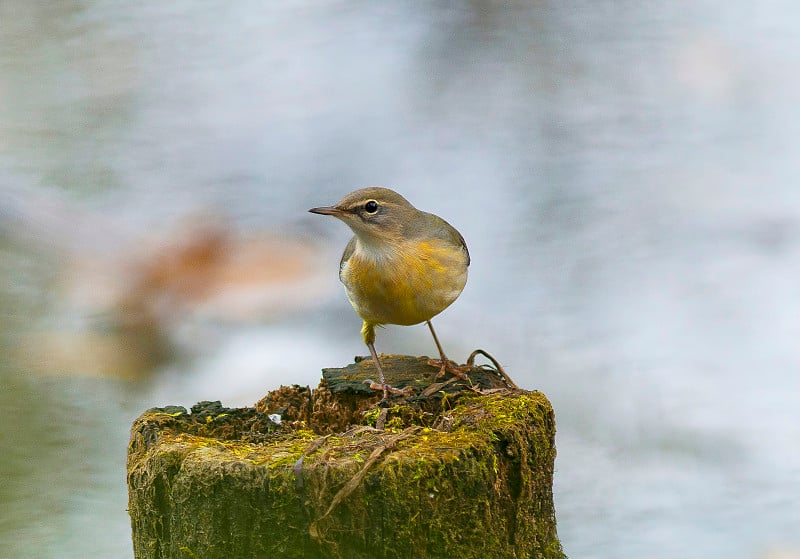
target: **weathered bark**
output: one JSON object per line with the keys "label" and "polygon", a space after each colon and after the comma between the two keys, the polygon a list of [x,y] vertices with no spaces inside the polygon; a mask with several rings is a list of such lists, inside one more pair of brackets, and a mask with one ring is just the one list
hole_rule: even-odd
{"label": "weathered bark", "polygon": [[[552,494],[555,425],[552,407],[543,394],[507,388],[503,378],[488,368],[471,369],[472,390],[461,380],[425,391],[436,371],[421,358],[383,355],[387,377],[396,387],[415,386],[422,395],[393,401],[390,409],[375,406],[381,395],[362,383],[375,372],[371,361],[361,361],[342,369],[326,369],[319,388],[284,387],[267,395],[255,408],[227,409],[216,403],[197,404],[190,413],[180,407],[154,408],[141,415],[133,426],[128,458],[129,505],[136,559],[377,558],[563,558],[556,531]],[[267,417],[275,412],[283,417],[279,426]]]}

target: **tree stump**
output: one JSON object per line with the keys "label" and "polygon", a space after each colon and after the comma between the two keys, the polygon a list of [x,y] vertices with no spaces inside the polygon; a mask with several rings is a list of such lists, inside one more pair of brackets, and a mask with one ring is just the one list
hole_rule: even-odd
{"label": "tree stump", "polygon": [[389,558],[564,558],[557,536],[552,494],[555,424],[552,406],[542,393],[519,390],[494,368],[472,367],[468,382],[455,379],[434,383],[436,371],[424,358],[385,355],[382,359],[387,378],[396,388],[414,386],[417,396],[392,399],[388,408],[377,407],[381,394],[363,383],[377,373],[371,360],[361,360],[342,369],[325,369],[318,389],[294,386],[272,391],[253,408],[227,409],[216,403],[199,403],[188,412],[182,407],[152,408],[134,422],[128,453],[128,486],[134,550],[136,559]]}

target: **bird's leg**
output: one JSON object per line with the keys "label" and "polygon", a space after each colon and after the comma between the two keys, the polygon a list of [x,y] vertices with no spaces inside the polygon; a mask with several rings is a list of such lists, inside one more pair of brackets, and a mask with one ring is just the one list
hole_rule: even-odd
{"label": "bird's leg", "polygon": [[377,389],[382,389],[383,393],[383,400],[388,400],[388,389],[389,387],[385,381],[385,377],[381,366],[373,343],[369,343],[367,344],[373,359],[373,361],[378,371],[380,382],[380,387],[371,384],[371,387]]}
{"label": "bird's leg", "polygon": [[469,380],[465,372],[470,369],[459,367],[451,363],[445,354],[440,343],[430,320],[427,320],[426,322],[430,330],[440,355],[440,360],[429,360],[428,364],[435,367],[441,367],[438,377],[444,376],[445,372],[449,372],[463,380]]}
{"label": "bird's leg", "polygon": [[373,325],[364,322],[362,329],[362,334],[365,342],[368,347],[374,363],[379,375],[380,384],[369,381],[370,388],[383,391],[383,395],[382,403],[388,401],[388,393],[399,394],[408,396],[413,391],[413,387],[407,387],[403,390],[392,387],[386,383],[384,374],[376,351],[374,345],[375,334]]}
{"label": "bird's leg", "polygon": [[374,383],[373,381],[369,381],[370,388],[383,391],[383,397],[382,401],[388,401],[388,394],[391,393],[391,394],[408,396],[413,393],[413,387],[409,386],[404,389],[395,388],[386,383],[384,374],[373,343],[367,343],[368,347],[379,375],[380,383]]}

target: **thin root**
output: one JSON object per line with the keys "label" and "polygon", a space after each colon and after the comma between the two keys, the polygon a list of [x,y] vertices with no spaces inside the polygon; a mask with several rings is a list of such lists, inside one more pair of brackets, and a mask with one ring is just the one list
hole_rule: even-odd
{"label": "thin root", "polygon": [[402,432],[396,435],[388,436],[383,444],[375,448],[360,470],[339,490],[333,498],[324,514],[312,522],[309,528],[309,533],[311,537],[320,542],[325,542],[325,530],[320,524],[327,519],[336,507],[344,500],[360,485],[362,480],[369,470],[380,458],[385,451],[394,449],[398,442],[418,434],[422,427],[415,426],[406,429]]}
{"label": "thin root", "polygon": [[467,363],[468,367],[474,367],[475,357],[479,354],[484,356],[491,361],[500,377],[508,387],[515,390],[519,390],[519,388],[505,371],[498,361],[495,358],[485,351],[481,349],[477,349],[472,352],[468,358]]}

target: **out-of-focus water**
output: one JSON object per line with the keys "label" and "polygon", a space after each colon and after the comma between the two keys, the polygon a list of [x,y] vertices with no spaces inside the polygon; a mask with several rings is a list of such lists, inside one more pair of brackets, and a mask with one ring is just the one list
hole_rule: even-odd
{"label": "out-of-focus water", "polygon": [[[0,551],[0,558],[131,557],[124,464],[129,425],[147,407],[220,398],[227,405],[247,405],[281,383],[317,384],[320,369],[363,355],[358,322],[336,280],[337,255],[349,236],[342,223],[305,213],[363,185],[393,186],[419,207],[442,215],[463,232],[473,257],[470,280],[460,300],[435,320],[442,342],[454,358],[481,346],[497,356],[522,387],[544,390],[555,406],[558,424],[555,494],[559,535],[571,557],[690,557],[765,558],[800,554],[800,156],[800,9],[792,2],[627,3],[447,4],[185,2],[132,4],[106,0],[49,3],[8,0],[0,4]],[[211,221],[227,232],[198,249],[240,254],[187,286],[184,274],[196,252],[162,248],[179,231],[191,238],[195,222]],[[378,351],[423,354],[434,351],[425,327],[389,327],[378,334]],[[272,273],[257,306],[241,292],[211,299],[221,269],[242,284],[255,268]],[[276,234],[298,255],[298,276],[282,278],[288,257],[258,247],[262,265],[237,240]]]}

